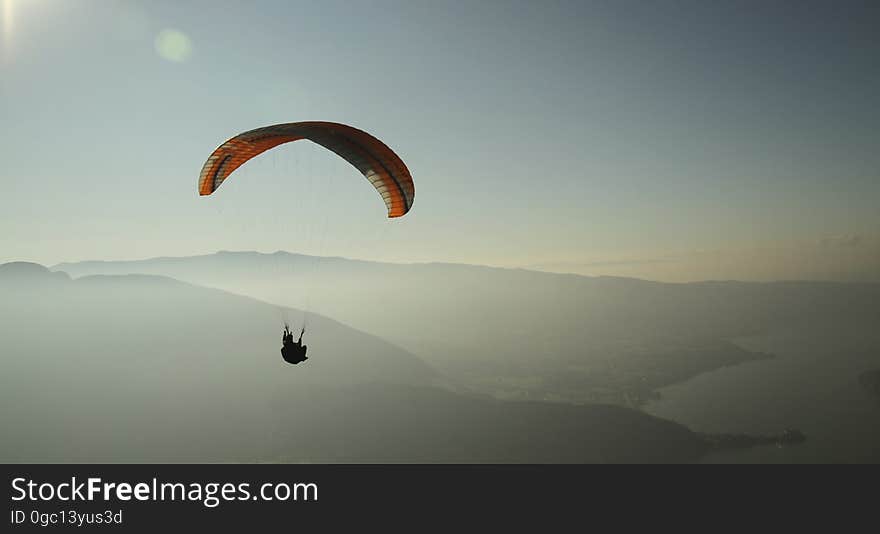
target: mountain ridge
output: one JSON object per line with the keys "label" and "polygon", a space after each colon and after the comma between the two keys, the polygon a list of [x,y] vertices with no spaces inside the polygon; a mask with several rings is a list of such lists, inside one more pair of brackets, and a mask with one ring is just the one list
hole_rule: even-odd
{"label": "mountain ridge", "polygon": [[85,260],[60,262],[47,267],[51,270],[69,271],[89,267],[116,265],[120,266],[127,265],[145,264],[155,262],[180,262],[194,260],[205,260],[218,257],[258,258],[263,259],[285,257],[317,261],[338,261],[354,263],[395,267],[433,266],[472,269],[484,269],[511,272],[519,272],[556,277],[592,280],[615,280],[672,286],[737,284],[762,286],[777,284],[821,284],[835,286],[867,286],[880,287],[880,282],[844,281],[817,279],[782,279],[766,281],[759,281],[732,279],[709,279],[680,282],[657,281],[643,278],[611,275],[586,275],[577,273],[557,272],[524,267],[513,267],[441,261],[423,261],[401,262],[373,260],[340,256],[325,256],[305,254],[283,250],[272,252],[263,252],[252,250],[220,250],[215,252],[185,256],[158,256],[138,259],[118,260]]}
{"label": "mountain ridge", "polygon": [[268,254],[246,251],[161,260],[70,264],[65,266],[73,276],[102,272],[145,272],[158,273],[278,304],[309,308],[397,344],[463,384],[507,398],[544,398],[578,402],[607,401],[627,404],[653,398],[656,390],[717,368],[767,357],[737,345],[735,339],[782,329],[848,321],[868,326],[879,318],[880,284],[822,281],[741,282],[725,281],[670,283],[620,277],[598,277],[460,264],[434,263],[398,264],[301,256],[283,252]]}
{"label": "mountain ridge", "polygon": [[710,448],[705,439],[679,424],[622,407],[552,403],[509,403],[478,394],[464,394],[438,387],[430,366],[391,344],[322,317],[313,318],[308,339],[315,356],[296,368],[280,361],[274,308],[256,300],[155,275],[91,275],[55,283],[59,275],[33,265],[26,269],[35,274],[26,280],[8,274],[13,268],[0,266],[0,334],[4,372],[0,378],[0,405],[17,409],[0,411],[0,423],[8,434],[0,445],[0,460],[8,462],[213,462],[217,461],[324,462],[684,462],[695,461]]}

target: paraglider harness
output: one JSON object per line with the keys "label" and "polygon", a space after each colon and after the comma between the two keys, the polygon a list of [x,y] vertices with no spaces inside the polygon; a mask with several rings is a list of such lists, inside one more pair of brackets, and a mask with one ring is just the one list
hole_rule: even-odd
{"label": "paraglider harness", "polygon": [[302,362],[308,359],[306,355],[307,347],[301,343],[305,328],[303,326],[298,340],[294,342],[292,333],[291,333],[287,324],[285,324],[285,329],[283,335],[283,346],[281,350],[282,357],[286,362],[294,365]]}

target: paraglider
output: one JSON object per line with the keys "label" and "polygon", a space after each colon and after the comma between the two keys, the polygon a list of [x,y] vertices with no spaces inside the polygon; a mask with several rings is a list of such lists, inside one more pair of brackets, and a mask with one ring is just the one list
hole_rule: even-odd
{"label": "paraglider", "polygon": [[[229,139],[214,150],[205,162],[200,173],[198,184],[199,195],[212,195],[235,170],[251,159],[266,151],[285,143],[306,139],[324,147],[342,157],[363,174],[380,195],[386,205],[388,218],[398,218],[408,213],[412,207],[415,194],[414,184],[408,168],[397,154],[380,140],[361,130],[339,123],[315,121],[271,125],[244,132]],[[293,336],[286,322],[283,335],[282,358],[288,363],[297,364],[309,359],[306,355],[307,347],[302,344],[303,328],[297,341],[293,341]]]}

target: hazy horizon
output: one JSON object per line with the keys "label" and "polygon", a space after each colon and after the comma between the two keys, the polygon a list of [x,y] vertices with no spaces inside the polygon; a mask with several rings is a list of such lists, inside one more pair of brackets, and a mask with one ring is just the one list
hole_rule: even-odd
{"label": "hazy horizon", "polygon": [[[400,265],[340,260],[316,263],[301,256],[246,253],[127,263],[85,263],[56,266],[67,275],[30,264],[0,264],[0,329],[5,407],[0,419],[12,438],[0,448],[4,461],[75,461],[464,462],[876,462],[880,436],[874,423],[879,409],[870,381],[878,372],[877,305],[880,285],[812,282],[766,284],[744,283],[667,284],[620,278],[592,278],[445,264]],[[283,323],[305,328],[310,360],[293,368],[279,358],[279,332]],[[808,436],[805,443],[777,448],[780,431],[794,427]]]}
{"label": "hazy horizon", "polygon": [[[721,276],[715,277],[685,279],[660,277],[650,278],[632,273],[632,267],[644,264],[663,263],[667,260],[619,261],[578,264],[543,264],[516,266],[440,261],[426,261],[382,260],[360,257],[309,254],[292,250],[264,250],[242,249],[240,250],[217,250],[198,254],[184,255],[164,255],[144,257],[135,257],[126,259],[110,257],[62,261],[44,264],[25,259],[17,259],[0,262],[0,264],[11,262],[31,262],[50,268],[61,268],[65,265],[95,262],[113,263],[118,262],[133,263],[164,259],[180,259],[211,256],[222,254],[246,254],[250,253],[266,256],[281,254],[296,255],[316,258],[349,260],[358,262],[385,263],[393,265],[418,265],[443,264],[500,269],[524,270],[552,274],[566,274],[590,277],[609,277],[630,278],[646,281],[668,283],[693,283],[723,281],[754,282],[782,282],[795,281],[857,283],[880,283],[880,278],[868,277],[864,278],[836,279],[832,277],[798,278],[751,277],[735,278]],[[589,272],[592,267],[596,268],[596,272]]]}

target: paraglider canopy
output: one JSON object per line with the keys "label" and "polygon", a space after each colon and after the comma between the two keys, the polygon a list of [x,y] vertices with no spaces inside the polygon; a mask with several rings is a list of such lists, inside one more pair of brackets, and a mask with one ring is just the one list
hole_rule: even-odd
{"label": "paraglider canopy", "polygon": [[239,167],[252,158],[279,145],[303,139],[307,139],[336,153],[354,166],[367,178],[384,200],[390,218],[401,217],[411,209],[415,193],[413,180],[406,166],[399,156],[380,140],[365,132],[343,124],[328,122],[309,121],[272,125],[244,132],[228,140],[214,150],[203,166],[199,180],[199,195],[210,195]]}

